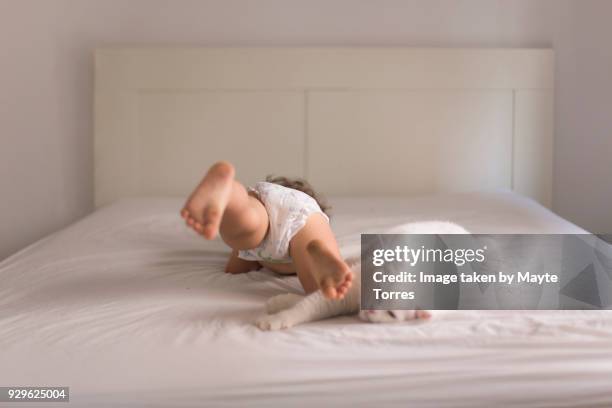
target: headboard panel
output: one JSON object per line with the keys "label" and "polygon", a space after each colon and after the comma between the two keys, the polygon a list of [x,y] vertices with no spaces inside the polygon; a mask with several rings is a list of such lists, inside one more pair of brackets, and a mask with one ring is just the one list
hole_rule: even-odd
{"label": "headboard panel", "polygon": [[397,195],[507,187],[549,205],[552,179],[552,136],[553,54],[551,50],[515,49],[309,48],[162,48],[110,49],[96,51],[95,130],[95,201],[98,206],[126,196],[149,195],[187,195],[209,165],[222,158],[234,162],[240,181],[250,184],[270,174],[307,177],[317,189],[328,194],[361,195],[374,194]]}

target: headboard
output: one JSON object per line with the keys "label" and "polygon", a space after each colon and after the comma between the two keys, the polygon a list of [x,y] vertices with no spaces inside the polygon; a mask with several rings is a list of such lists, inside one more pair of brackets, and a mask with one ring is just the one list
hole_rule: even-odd
{"label": "headboard", "polygon": [[270,174],[305,177],[322,193],[337,195],[404,195],[498,188],[507,188],[550,205],[552,177],[553,51],[546,49],[422,49],[395,47],[285,48],[104,48],[95,52],[95,201],[98,206],[126,196],[159,195],[187,195],[212,163],[222,158],[235,164],[238,178],[248,185]]}

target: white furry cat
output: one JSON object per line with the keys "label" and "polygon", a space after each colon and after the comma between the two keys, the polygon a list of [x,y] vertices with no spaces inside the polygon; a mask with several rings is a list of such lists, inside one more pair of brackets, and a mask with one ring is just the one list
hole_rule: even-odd
{"label": "white furry cat", "polygon": [[[289,293],[278,295],[271,298],[265,303],[266,314],[258,318],[255,323],[261,330],[274,330],[285,329],[303,323],[320,320],[340,315],[351,314],[359,312],[359,316],[362,320],[379,323],[388,322],[396,322],[429,317],[429,312],[418,310],[360,310],[361,265],[358,259],[346,260],[350,266],[354,275],[353,284],[343,299],[339,300],[331,300],[324,297],[320,290],[308,295]],[[430,221],[409,223],[385,232],[399,234],[468,234],[469,232],[459,225],[444,221]]]}

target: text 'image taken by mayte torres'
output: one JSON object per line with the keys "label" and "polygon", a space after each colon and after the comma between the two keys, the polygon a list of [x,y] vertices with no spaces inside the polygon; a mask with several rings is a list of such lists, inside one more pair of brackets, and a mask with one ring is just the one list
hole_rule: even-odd
{"label": "text 'image taken by mayte torres'", "polygon": [[363,234],[362,239],[362,304],[374,309],[513,309],[517,308],[550,309],[578,309],[588,307],[603,307],[601,299],[607,299],[603,292],[612,292],[606,285],[599,285],[597,279],[590,279],[594,263],[601,264],[601,255],[596,255],[593,249],[599,244],[598,238],[592,235],[480,235],[464,234],[442,235],[395,234],[373,235]]}

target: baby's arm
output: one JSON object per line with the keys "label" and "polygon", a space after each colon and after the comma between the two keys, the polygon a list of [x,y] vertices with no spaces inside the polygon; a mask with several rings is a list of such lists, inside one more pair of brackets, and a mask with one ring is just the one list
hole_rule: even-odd
{"label": "baby's arm", "polygon": [[261,269],[261,265],[256,261],[250,261],[239,258],[237,250],[233,250],[229,258],[225,268],[225,273],[238,274]]}

